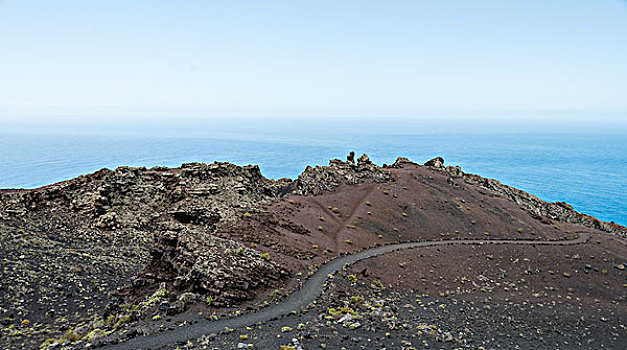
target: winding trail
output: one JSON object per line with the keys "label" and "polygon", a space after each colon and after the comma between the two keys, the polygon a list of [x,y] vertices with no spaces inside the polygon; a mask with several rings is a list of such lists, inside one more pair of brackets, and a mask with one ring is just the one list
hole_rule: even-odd
{"label": "winding trail", "polygon": [[220,319],[216,321],[203,321],[184,327],[178,328],[174,331],[168,331],[153,333],[146,336],[140,336],[119,344],[107,346],[106,348],[120,350],[129,349],[152,349],[161,347],[181,341],[192,340],[200,337],[205,334],[221,332],[226,327],[236,329],[275,319],[294,311],[298,311],[306,307],[318,298],[323,289],[323,285],[329,275],[338,271],[345,265],[375,256],[407,249],[412,249],[439,246],[460,245],[524,245],[547,246],[562,246],[586,243],[590,237],[589,232],[579,233],[579,237],[569,240],[556,240],[552,241],[532,240],[450,240],[410,242],[388,245],[362,251],[351,255],[338,257],[324,264],[297,290],[280,303],[263,308],[257,311],[230,318]]}

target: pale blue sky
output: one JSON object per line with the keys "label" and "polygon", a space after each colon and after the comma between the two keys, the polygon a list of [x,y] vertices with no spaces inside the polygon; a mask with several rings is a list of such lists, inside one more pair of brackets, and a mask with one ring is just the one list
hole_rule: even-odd
{"label": "pale blue sky", "polygon": [[519,117],[525,113],[568,116],[569,111],[627,121],[627,3],[620,0],[548,0],[326,1],[56,1],[0,0],[0,119],[43,118],[106,118],[112,116],[127,118],[222,118],[235,116],[252,117],[413,117],[445,115],[491,115]]}

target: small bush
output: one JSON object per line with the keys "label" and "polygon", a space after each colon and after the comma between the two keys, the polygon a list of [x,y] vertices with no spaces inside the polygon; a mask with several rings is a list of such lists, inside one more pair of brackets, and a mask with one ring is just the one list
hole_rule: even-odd
{"label": "small bush", "polygon": [[377,280],[376,280],[371,283],[371,287],[374,288],[384,290],[385,288],[385,287],[381,281]]}
{"label": "small bush", "polygon": [[115,316],[113,315],[108,315],[106,319],[104,321],[104,325],[108,327],[112,327],[115,323]]}
{"label": "small bush", "polygon": [[117,322],[113,325],[113,329],[117,329],[124,325],[125,324],[130,320],[130,315],[125,315],[121,317],[120,317]]}
{"label": "small bush", "polygon": [[355,317],[359,317],[359,313],[352,309],[352,308],[346,306],[343,306],[335,308],[330,308],[328,311],[330,315],[337,319],[341,318],[342,316],[346,314],[350,314]]}
{"label": "small bush", "polygon": [[360,296],[351,296],[351,302],[353,305],[357,305],[363,302],[364,300],[364,298]]}

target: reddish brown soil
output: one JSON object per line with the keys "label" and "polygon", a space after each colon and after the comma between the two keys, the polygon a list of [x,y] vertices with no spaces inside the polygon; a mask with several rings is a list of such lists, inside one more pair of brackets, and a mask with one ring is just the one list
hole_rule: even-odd
{"label": "reddish brown soil", "polygon": [[397,181],[382,184],[366,183],[358,186],[342,184],[337,191],[314,196],[291,196],[267,206],[266,211],[240,223],[231,231],[224,234],[256,245],[258,249],[268,252],[290,268],[303,272],[313,263],[319,263],[341,253],[349,253],[377,245],[412,240],[495,238],[520,239],[557,239],[574,236],[576,232],[585,229],[579,226],[534,219],[526,211],[507,199],[490,195],[480,188],[460,182],[457,186],[448,184],[446,175],[426,167],[408,166],[402,169],[390,169]]}
{"label": "reddish brown soil", "polygon": [[402,290],[412,289],[435,296],[464,296],[471,299],[514,300],[524,300],[531,299],[535,301],[597,305],[606,307],[619,308],[627,314],[626,298],[627,293],[626,274],[616,267],[627,258],[627,243],[619,243],[607,234],[596,234],[590,243],[573,246],[449,246],[438,248],[426,248],[419,251],[407,250],[375,257],[358,263],[352,268],[356,271],[366,270],[370,279],[378,279],[393,289]]}
{"label": "reddish brown soil", "polygon": [[[288,339],[281,340],[278,328],[306,324],[305,331],[289,333],[288,338],[297,336],[305,346],[336,348],[408,348],[407,344],[428,345],[432,348],[503,348],[574,349],[619,348],[627,344],[627,273],[617,267],[627,261],[627,241],[620,236],[576,225],[534,218],[523,208],[508,199],[490,194],[482,188],[459,181],[449,185],[446,174],[429,168],[408,165],[401,169],[390,169],[396,181],[382,184],[368,183],[357,186],[342,185],[337,191],[316,196],[291,196],[267,207],[266,215],[301,226],[309,233],[296,235],[288,230],[275,230],[255,218],[245,224],[262,245],[265,239],[272,239],[265,247],[272,251],[308,252],[307,259],[279,257],[292,271],[306,271],[311,265],[345,252],[352,252],[376,245],[411,240],[464,239],[519,239],[556,240],[575,237],[580,233],[590,233],[593,239],[588,243],[572,246],[450,246],[401,251],[364,260],[353,265],[332,282],[312,311],[272,322],[262,330],[256,331],[253,343],[268,348],[290,343]],[[325,323],[329,308],[349,304],[354,296],[362,296],[367,300],[384,300],[405,327],[400,328],[366,317],[359,320],[363,325],[356,330],[334,323]],[[237,335],[218,335],[212,344],[236,345]],[[378,280],[387,287],[379,292],[372,290],[371,283]],[[349,274],[357,276],[358,282],[352,285],[346,281]],[[428,323],[435,333],[416,330]],[[447,332],[455,335],[453,342],[446,342]]]}

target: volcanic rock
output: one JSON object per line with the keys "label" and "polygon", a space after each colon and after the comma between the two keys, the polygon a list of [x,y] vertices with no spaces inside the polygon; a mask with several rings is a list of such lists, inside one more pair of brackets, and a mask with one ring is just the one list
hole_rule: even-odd
{"label": "volcanic rock", "polygon": [[369,157],[364,153],[363,155],[358,158],[358,166],[369,165],[367,164],[372,164]]}
{"label": "volcanic rock", "polygon": [[428,161],[423,165],[436,168],[444,168],[444,159],[441,157],[437,157]]}

